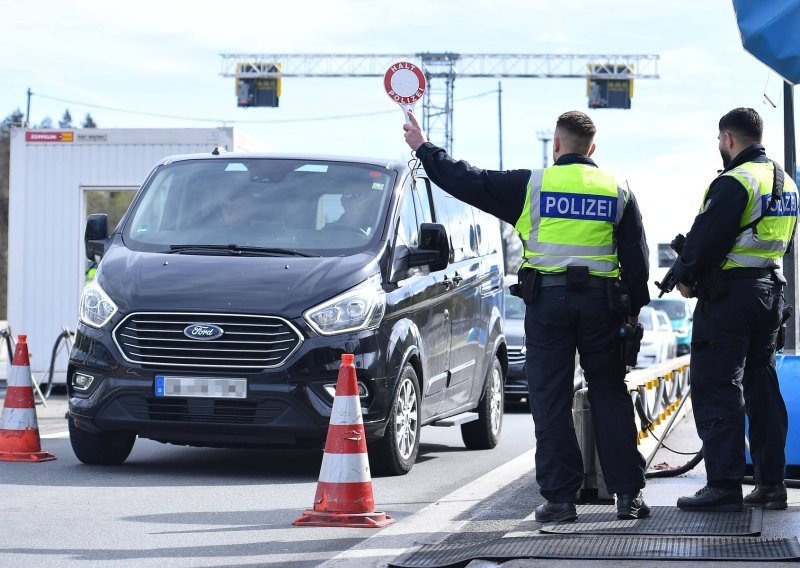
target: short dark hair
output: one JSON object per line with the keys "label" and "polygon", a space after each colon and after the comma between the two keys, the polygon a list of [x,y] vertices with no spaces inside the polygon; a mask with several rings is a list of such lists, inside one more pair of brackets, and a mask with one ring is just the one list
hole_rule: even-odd
{"label": "short dark hair", "polygon": [[569,111],[560,115],[557,120],[556,127],[565,131],[570,134],[575,147],[570,149],[578,151],[584,154],[588,153],[593,141],[596,131],[595,125],[589,116],[582,112],[578,111]]}
{"label": "short dark hair", "polygon": [[762,138],[763,130],[763,122],[759,114],[752,108],[739,107],[730,111],[721,118],[719,122],[719,132],[728,131],[733,134],[736,139],[741,142],[760,143]]}

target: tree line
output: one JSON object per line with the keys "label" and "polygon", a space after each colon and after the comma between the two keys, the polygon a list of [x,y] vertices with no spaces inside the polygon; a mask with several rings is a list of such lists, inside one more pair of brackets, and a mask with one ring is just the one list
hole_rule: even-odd
{"label": "tree line", "polygon": [[[0,121],[0,319],[7,320],[7,290],[8,230],[10,155],[10,136],[12,127],[22,127],[24,122],[24,116],[18,108]],[[73,120],[70,112],[67,108],[57,124],[59,129],[92,128],[98,127],[88,112],[79,125],[73,124]],[[54,128],[53,121],[50,117],[45,117],[40,123],[30,128],[47,129]]]}

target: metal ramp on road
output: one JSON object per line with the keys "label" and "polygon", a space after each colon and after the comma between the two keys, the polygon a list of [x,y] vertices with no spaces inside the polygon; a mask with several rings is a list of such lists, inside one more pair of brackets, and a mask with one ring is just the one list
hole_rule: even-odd
{"label": "metal ramp on road", "polygon": [[532,515],[515,530],[514,536],[530,536],[519,532],[525,529],[525,522],[536,525],[534,530],[547,534],[622,535],[717,536],[760,536],[763,516],[762,509],[748,507],[743,512],[729,513],[683,511],[671,506],[653,506],[651,516],[643,519],[620,520],[615,518],[615,508],[611,505],[578,505],[578,521],[570,523],[549,524],[543,526],[534,520]]}
{"label": "metal ramp on road", "polygon": [[460,543],[428,545],[395,559],[388,565],[397,568],[438,568],[459,567],[470,561],[478,559],[500,561],[516,559],[605,560],[668,560],[777,561],[795,560],[800,558],[800,544],[796,538],[691,537],[664,538],[655,536],[639,537],[613,536],[535,536],[527,537],[501,538],[486,542],[467,544]]}
{"label": "metal ramp on road", "polygon": [[516,527],[501,537],[467,542],[462,539],[448,539],[441,543],[424,545],[393,560],[389,565],[398,568],[439,568],[460,567],[473,560],[503,561],[517,559],[589,560],[634,560],[783,561],[800,559],[800,542],[795,538],[760,538],[763,513],[761,508],[749,508],[739,513],[709,513],[685,512],[673,507],[657,506],[652,508],[652,516],[644,519],[616,520],[614,506],[600,505],[579,506],[579,522],[543,525],[533,520],[533,513]]}

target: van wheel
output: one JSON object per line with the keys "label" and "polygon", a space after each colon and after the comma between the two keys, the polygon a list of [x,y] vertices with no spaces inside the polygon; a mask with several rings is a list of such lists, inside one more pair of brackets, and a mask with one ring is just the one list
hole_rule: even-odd
{"label": "van wheel", "polygon": [[466,423],[461,426],[462,439],[468,449],[492,449],[498,444],[500,437],[504,412],[503,379],[502,368],[498,359],[494,357],[485,382],[483,395],[477,409],[479,416],[478,420]]}
{"label": "van wheel", "polygon": [[76,456],[81,462],[91,465],[117,465],[123,463],[131,452],[136,439],[136,434],[128,432],[99,433],[95,434],[84,431],[75,426],[71,417],[68,422],[71,445]]}
{"label": "van wheel", "polygon": [[371,468],[374,472],[384,475],[404,475],[409,472],[415,463],[419,448],[420,424],[419,416],[420,400],[419,384],[416,372],[410,364],[406,364],[401,373],[391,410],[388,417],[386,430],[383,438],[374,442],[368,450]]}

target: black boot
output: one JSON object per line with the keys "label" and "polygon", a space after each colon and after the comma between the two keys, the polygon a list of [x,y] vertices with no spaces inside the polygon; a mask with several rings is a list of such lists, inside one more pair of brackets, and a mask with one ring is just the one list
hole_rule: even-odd
{"label": "black boot", "polygon": [[677,502],[678,509],[689,511],[726,512],[742,511],[744,508],[741,488],[726,488],[706,485],[692,496],[687,496],[679,498]]}
{"label": "black boot", "polygon": [[787,492],[785,482],[777,485],[764,485],[758,484],[752,492],[744,497],[744,503],[748,505],[762,505],[764,509],[782,510],[787,508]]}
{"label": "black boot", "polygon": [[641,491],[634,493],[627,493],[617,494],[617,519],[631,519],[644,518],[650,516],[650,508],[644,501]]}
{"label": "black boot", "polygon": [[560,522],[573,521],[577,520],[577,515],[575,503],[552,503],[547,501],[535,508],[535,520],[541,522],[548,522],[553,521]]}

